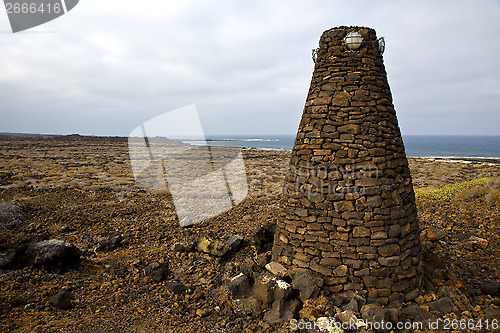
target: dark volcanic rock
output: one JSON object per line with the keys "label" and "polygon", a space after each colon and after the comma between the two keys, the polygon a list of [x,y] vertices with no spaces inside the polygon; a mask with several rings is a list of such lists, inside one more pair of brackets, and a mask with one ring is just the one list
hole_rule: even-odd
{"label": "dark volcanic rock", "polygon": [[271,308],[268,312],[265,313],[264,318],[265,321],[272,325],[277,324],[282,318],[285,312],[285,303],[283,299],[277,299],[273,304]]}
{"label": "dark volcanic rock", "polygon": [[341,313],[337,313],[335,316],[335,320],[336,319],[342,323],[347,327],[350,323],[356,323],[358,320],[356,316],[355,315],[355,311],[350,310],[346,310]]}
{"label": "dark volcanic rock", "polygon": [[485,294],[491,295],[495,295],[500,293],[500,282],[493,281],[489,281],[484,283],[481,285],[481,291]]}
{"label": "dark volcanic rock", "polygon": [[232,251],[237,251],[240,247],[243,241],[243,237],[239,235],[232,235],[226,242],[226,243]]}
{"label": "dark volcanic rock", "polygon": [[354,312],[358,312],[359,310],[359,306],[357,300],[354,298],[352,298],[350,302],[347,305],[345,309],[346,310],[350,310]]}
{"label": "dark volcanic rock", "polygon": [[273,220],[272,222],[268,222],[259,226],[254,230],[252,234],[250,243],[260,252],[264,251],[266,247],[273,243],[274,237],[274,233],[276,228],[276,224]]}
{"label": "dark volcanic rock", "polygon": [[262,313],[262,302],[256,298],[252,296],[249,296],[251,297],[241,299],[238,303],[235,312],[243,312],[248,315],[256,317],[261,315]]}
{"label": "dark volcanic rock", "polygon": [[290,321],[298,311],[299,306],[299,302],[296,300],[285,301],[282,299],[276,299],[273,303],[271,309],[265,313],[264,318],[265,321],[270,324],[273,325],[280,323],[289,323]]}
{"label": "dark volcanic rock", "polygon": [[270,259],[270,255],[267,253],[260,253],[257,255],[256,262],[257,266],[261,267],[265,267],[268,263]]}
{"label": "dark volcanic rock", "polygon": [[304,302],[309,299],[318,296],[320,289],[323,284],[323,280],[308,273],[305,273],[295,276],[292,281],[292,285],[294,289],[298,289],[300,292],[300,299]]}
{"label": "dark volcanic rock", "polygon": [[95,251],[98,252],[112,251],[119,247],[123,239],[123,235],[113,235],[109,236],[100,238],[96,247],[95,246]]}
{"label": "dark volcanic rock", "polygon": [[430,227],[422,231],[421,238],[425,240],[430,240],[428,241],[435,242],[443,239],[447,236],[446,232],[439,228],[434,227]]}
{"label": "dark volcanic rock", "polygon": [[375,323],[380,323],[383,321],[387,321],[387,311],[378,305],[374,304],[365,304],[361,309],[361,314],[363,319],[368,322]]}
{"label": "dark volcanic rock", "polygon": [[155,282],[159,282],[165,279],[169,273],[169,270],[167,266],[163,263],[154,262],[150,264],[144,269],[146,275],[148,276],[151,281]]}
{"label": "dark volcanic rock", "polygon": [[52,297],[49,301],[49,305],[55,308],[62,310],[66,310],[71,308],[72,304],[71,300],[72,296],[71,292],[66,289],[62,289],[57,292],[57,294]]}
{"label": "dark volcanic rock", "polygon": [[176,253],[189,252],[193,251],[197,244],[196,243],[194,240],[186,240],[184,241],[177,242],[172,246],[172,250]]}
{"label": "dark volcanic rock", "polygon": [[168,290],[174,294],[178,295],[183,293],[189,289],[188,287],[181,283],[176,281],[168,281],[166,285]]}
{"label": "dark volcanic rock", "polygon": [[38,267],[63,269],[75,266],[79,263],[81,252],[79,248],[72,244],[56,239],[50,239],[29,245],[26,250],[24,256],[24,260],[26,264],[30,264]]}
{"label": "dark volcanic rock", "polygon": [[229,282],[223,285],[223,289],[225,289],[230,296],[235,299],[240,298],[249,294],[251,290],[250,280],[248,276],[241,273],[236,276],[232,278]]}
{"label": "dark volcanic rock", "polygon": [[8,202],[0,200],[0,230],[5,229],[9,229],[22,222],[24,215],[20,209],[16,206]]}
{"label": "dark volcanic rock", "polygon": [[253,292],[255,297],[265,304],[271,304],[274,300],[274,293],[276,286],[276,278],[268,272],[264,273],[257,278],[253,287]]}
{"label": "dark volcanic rock", "polygon": [[438,318],[433,314],[427,311],[416,305],[413,304],[403,309],[403,314],[406,315],[409,320],[415,322],[420,322],[423,324],[424,328],[429,328],[432,324],[437,322]]}
{"label": "dark volcanic rock", "polygon": [[443,298],[435,301],[428,304],[430,309],[431,310],[440,312],[441,314],[445,314],[451,312],[453,309],[453,303],[449,297],[445,297]]}
{"label": "dark volcanic rock", "polygon": [[2,252],[1,254],[0,252],[0,269],[8,268],[12,266],[14,264],[15,258],[15,253],[6,252]]}
{"label": "dark volcanic rock", "polygon": [[451,286],[441,286],[438,290],[437,295],[439,298],[443,297],[447,297],[451,299],[454,305],[461,311],[471,311],[472,307],[469,300],[458,288]]}

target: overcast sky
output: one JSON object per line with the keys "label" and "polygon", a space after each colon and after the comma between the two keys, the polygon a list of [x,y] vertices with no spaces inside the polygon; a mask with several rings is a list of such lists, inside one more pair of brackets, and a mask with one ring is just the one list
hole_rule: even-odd
{"label": "overcast sky", "polygon": [[12,34],[5,9],[0,11],[0,132],[16,132],[106,135],[128,135],[136,126],[163,113],[195,103],[206,134],[296,134],[314,67],[311,55],[323,31],[341,25],[370,26],[386,39],[385,64],[400,125],[403,135],[428,134],[500,135],[500,0],[363,1],[313,0],[234,1],[82,0],[75,8],[62,17],[24,32]]}

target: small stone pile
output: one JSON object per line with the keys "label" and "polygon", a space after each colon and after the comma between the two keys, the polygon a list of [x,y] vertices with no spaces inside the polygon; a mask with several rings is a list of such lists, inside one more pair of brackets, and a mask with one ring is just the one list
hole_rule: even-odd
{"label": "small stone pile", "polygon": [[[365,297],[367,302],[383,305],[411,300],[417,297],[421,279],[421,249],[413,188],[403,143],[382,58],[382,44],[373,29],[356,27],[339,27],[324,32],[316,52],[315,69],[293,150],[288,174],[285,180],[284,194],[273,247],[273,259],[287,267],[306,269],[324,280],[324,290],[333,293],[357,291]],[[350,32],[358,32],[363,39],[360,49],[350,50],[345,43],[345,37]]]}

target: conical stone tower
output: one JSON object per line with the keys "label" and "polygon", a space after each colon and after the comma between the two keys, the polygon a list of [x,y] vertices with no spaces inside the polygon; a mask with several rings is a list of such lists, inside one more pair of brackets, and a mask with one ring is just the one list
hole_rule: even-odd
{"label": "conical stone tower", "polygon": [[421,250],[414,192],[403,143],[382,58],[383,39],[378,40],[373,29],[361,27],[339,27],[323,32],[318,48],[314,53],[315,69],[292,153],[289,171],[286,178],[282,204],[273,246],[273,259],[290,268],[304,269],[323,278],[325,291],[332,293],[356,291],[367,299],[369,303],[387,304],[400,301],[409,301],[417,296],[421,279]]}

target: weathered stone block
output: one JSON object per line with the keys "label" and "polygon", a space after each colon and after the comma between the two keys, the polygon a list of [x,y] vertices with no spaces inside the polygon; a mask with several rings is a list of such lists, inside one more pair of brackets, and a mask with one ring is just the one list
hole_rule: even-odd
{"label": "weathered stone block", "polygon": [[265,267],[269,272],[275,276],[280,277],[284,277],[288,275],[287,269],[284,266],[277,262],[273,261],[265,265]]}
{"label": "weathered stone block", "polygon": [[276,287],[276,278],[272,275],[266,272],[260,276],[255,282],[253,289],[253,295],[259,300],[265,304],[271,304],[274,300],[274,291]]}
{"label": "weathered stone block", "polygon": [[353,237],[369,237],[371,233],[370,229],[363,227],[354,227],[353,233]]}
{"label": "weathered stone block", "polygon": [[292,279],[292,284],[293,288],[300,291],[299,298],[304,302],[310,298],[316,297],[319,293],[320,288],[323,284],[323,279],[318,278],[312,275],[313,274],[304,273],[296,276]]}
{"label": "weathered stone block", "polygon": [[398,256],[393,256],[391,257],[380,257],[378,260],[379,263],[383,266],[397,266],[400,262],[400,257]]}
{"label": "weathered stone block", "polygon": [[400,252],[400,246],[397,244],[387,244],[383,246],[381,246],[378,248],[378,252],[381,256],[388,257],[398,255]]}
{"label": "weathered stone block", "polygon": [[325,276],[331,275],[332,271],[332,269],[328,267],[323,266],[323,265],[313,262],[310,264],[310,268],[314,271],[320,273]]}
{"label": "weathered stone block", "polygon": [[320,265],[326,266],[335,267],[336,267],[342,263],[342,261],[338,258],[323,258],[322,260],[321,258]]}
{"label": "weathered stone block", "polygon": [[333,275],[336,277],[343,277],[348,275],[349,270],[347,265],[341,265],[339,266],[333,270]]}

